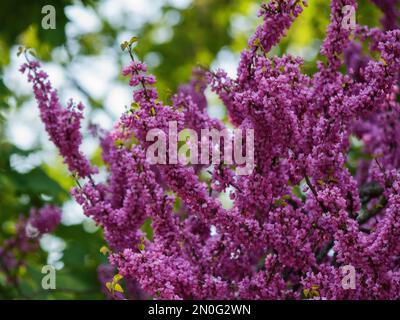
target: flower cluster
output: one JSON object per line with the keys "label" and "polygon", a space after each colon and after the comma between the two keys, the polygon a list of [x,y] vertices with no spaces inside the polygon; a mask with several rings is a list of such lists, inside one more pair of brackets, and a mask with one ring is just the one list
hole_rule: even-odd
{"label": "flower cluster", "polygon": [[[302,73],[303,59],[289,55],[270,57],[266,54],[280,39],[306,5],[305,1],[284,0],[264,4],[259,12],[263,21],[249,41],[249,47],[242,52],[236,78],[231,80],[224,71],[196,70],[190,83],[181,87],[169,107],[158,100],[154,76],[148,74],[145,64],[134,60],[123,71],[133,89],[132,109],[122,115],[112,131],[102,135],[101,144],[109,175],[106,183],[96,184],[91,180],[72,192],[87,214],[104,228],[106,238],[112,251],[110,261],[127,281],[135,281],[145,292],[158,299],[290,299],[313,298],[340,299],[397,299],[400,295],[400,194],[399,104],[397,100],[400,63],[400,30],[389,25],[393,15],[386,12],[385,31],[358,26],[351,41],[352,32],[342,27],[343,7],[349,5],[356,7],[356,0],[331,0],[331,19],[321,51],[327,61],[318,63],[318,71],[312,76]],[[146,160],[146,132],[155,128],[167,131],[169,121],[175,121],[179,129],[224,128],[225,124],[209,117],[204,92],[207,86],[219,95],[226,107],[231,125],[243,129],[253,129],[255,136],[255,170],[249,175],[235,175],[235,165],[218,165],[211,168],[178,164],[149,164]],[[28,66],[34,73],[34,88],[47,130],[71,169],[86,178],[93,170],[77,149],[80,142],[78,113],[60,108],[57,99],[35,64]],[[356,172],[349,171],[349,155],[352,151],[351,139],[356,139],[363,144],[363,157],[358,160]],[[354,288],[342,286],[343,266],[353,266],[355,271]],[[380,55],[379,61],[364,55],[357,41],[370,41],[370,52]],[[227,210],[217,198],[223,192],[228,193],[233,206]],[[150,220],[152,235],[141,227]],[[70,126],[58,128],[67,116]],[[385,1],[389,7],[394,1]]]}
{"label": "flower cluster", "polygon": [[34,252],[38,249],[39,240],[42,235],[53,232],[59,224],[61,220],[61,212],[59,208],[50,205],[46,205],[40,209],[32,208],[28,217],[21,215],[16,225],[15,235],[10,238],[5,240],[0,247],[0,270],[4,271],[10,282],[17,281],[12,275],[13,271],[25,263],[23,257],[29,253]]}
{"label": "flower cluster", "polygon": [[79,146],[82,141],[82,136],[79,130],[81,125],[81,121],[83,117],[82,113],[84,106],[80,103],[75,106],[72,100],[68,103],[67,108],[63,108],[59,102],[56,90],[53,89],[46,73],[40,69],[40,64],[36,61],[29,61],[21,66],[20,70],[23,74],[28,70],[28,81],[33,83],[33,90],[39,107],[41,119],[43,122],[52,142],[57,146],[67,165],[70,171],[75,173],[82,177],[87,177],[96,170],[90,166],[89,162],[79,150]]}

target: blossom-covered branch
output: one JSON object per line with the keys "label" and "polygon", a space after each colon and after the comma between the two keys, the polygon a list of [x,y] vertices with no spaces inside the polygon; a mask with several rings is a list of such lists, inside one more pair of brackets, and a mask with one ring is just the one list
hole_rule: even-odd
{"label": "blossom-covered branch", "polygon": [[[157,299],[297,299],[305,298],[350,299],[394,299],[400,296],[400,248],[397,240],[400,232],[399,173],[399,104],[397,100],[400,63],[400,29],[385,31],[358,26],[353,32],[342,25],[344,6],[357,6],[354,0],[331,0],[331,20],[321,50],[327,62],[318,62],[318,72],[311,76],[302,72],[303,59],[289,55],[269,57],[268,53],[279,41],[306,5],[305,1],[291,0],[274,1],[262,5],[260,15],[263,20],[243,51],[235,79],[229,78],[224,70],[196,70],[192,81],[178,90],[170,106],[161,102],[154,86],[157,78],[147,73],[147,66],[135,58],[131,42],[123,46],[130,53],[131,61],[122,71],[133,88],[132,108],[121,116],[111,132],[101,134],[101,145],[109,176],[105,184],[95,184],[92,180],[72,192],[87,214],[102,226],[111,249],[110,262],[117,267],[120,274]],[[168,123],[175,122],[178,130],[189,128],[197,132],[203,128],[224,130],[225,124],[209,117],[204,92],[207,86],[219,95],[227,109],[230,123],[237,128],[254,130],[255,148],[254,152],[255,168],[249,175],[237,175],[234,170],[237,164],[220,164],[208,169],[198,165],[187,165],[168,161],[173,155],[173,143],[168,143],[166,164],[151,164],[145,156],[150,143],[146,138],[149,131],[156,128],[168,134]],[[55,99],[48,83],[44,84],[35,62],[24,66],[34,71],[34,88],[47,130],[72,171],[78,171],[83,178],[94,171],[77,150],[69,148],[70,137],[49,124],[49,119],[57,124],[66,117],[81,119],[72,111],[62,111],[54,101],[56,113],[46,106]],[[355,136],[362,140],[364,156],[355,173],[348,170],[348,157],[352,147],[350,142]],[[350,290],[342,286],[343,266],[352,266],[356,271],[355,287]],[[379,61],[370,57],[350,38],[353,33],[354,40],[371,40],[371,51],[379,52]],[[231,208],[225,208],[217,197],[223,192],[230,193]],[[73,119],[73,146],[79,145],[81,137],[76,134],[79,121]],[[141,229],[145,221],[151,221],[152,237]],[[348,73],[341,72],[347,62]],[[212,174],[204,178],[205,171]]]}

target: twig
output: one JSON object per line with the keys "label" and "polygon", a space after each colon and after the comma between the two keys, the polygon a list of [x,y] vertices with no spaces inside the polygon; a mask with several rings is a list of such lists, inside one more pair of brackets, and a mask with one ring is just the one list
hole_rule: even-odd
{"label": "twig", "polygon": [[310,189],[314,196],[316,200],[319,204],[325,213],[329,212],[328,211],[328,210],[324,204],[318,199],[318,195],[316,190],[312,184],[309,178],[305,172],[304,174],[306,183]]}

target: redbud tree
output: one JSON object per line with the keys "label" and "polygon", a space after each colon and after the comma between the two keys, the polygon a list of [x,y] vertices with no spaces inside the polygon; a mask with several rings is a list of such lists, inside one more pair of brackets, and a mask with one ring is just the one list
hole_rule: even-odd
{"label": "redbud tree", "polygon": [[[400,60],[400,32],[397,28],[396,1],[375,1],[384,11],[383,30],[354,24],[348,20],[346,8],[357,9],[356,0],[331,0],[330,20],[321,49],[323,60],[317,63],[317,72],[311,76],[303,73],[303,59],[292,55],[273,56],[269,53],[308,4],[304,0],[273,0],[261,6],[259,14],[262,19],[241,55],[236,78],[230,78],[224,70],[195,69],[191,82],[181,86],[168,105],[159,100],[154,84],[156,80],[134,53],[135,38],[120,45],[132,60],[122,71],[133,91],[132,106],[107,133],[99,127],[92,130],[98,138],[108,175],[105,183],[94,182],[98,170],[81,152],[82,135],[80,131],[83,105],[71,102],[63,108],[45,72],[41,68],[39,62],[30,58],[21,68],[31,82],[45,128],[78,183],[71,193],[84,210],[103,230],[110,262],[119,272],[114,282],[107,282],[106,291],[111,298],[122,299],[139,295],[159,299],[395,299],[400,297],[400,152],[400,107],[397,100]],[[238,175],[236,170],[241,164],[187,165],[181,163],[151,164],[145,156],[150,143],[145,138],[151,128],[167,132],[170,121],[176,122],[179,130],[189,128],[197,132],[204,128],[223,130],[227,124],[208,116],[205,92],[207,88],[218,94],[229,114],[229,125],[243,130],[254,129],[254,169],[249,175]],[[233,206],[227,210],[217,197],[224,192],[228,192]],[[142,230],[146,221],[151,221],[152,235]],[[101,277],[106,279],[114,270],[101,268]],[[124,295],[118,282],[124,276],[127,288]],[[359,144],[358,157],[354,157],[354,140]],[[362,49],[362,44],[368,44],[368,55]]]}

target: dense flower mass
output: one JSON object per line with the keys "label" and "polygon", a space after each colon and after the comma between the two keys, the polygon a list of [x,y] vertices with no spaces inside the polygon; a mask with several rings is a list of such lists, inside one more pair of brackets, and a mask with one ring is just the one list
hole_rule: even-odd
{"label": "dense flower mass", "polygon": [[[307,4],[299,0],[281,0],[263,5],[259,13],[263,21],[249,41],[247,49],[242,52],[236,78],[232,79],[222,70],[196,69],[189,84],[180,87],[170,107],[160,101],[154,85],[155,77],[148,74],[145,64],[134,59],[123,71],[133,89],[133,107],[122,116],[111,132],[100,134],[103,158],[109,173],[107,183],[95,184],[92,179],[72,192],[86,213],[102,226],[111,250],[110,261],[125,279],[156,299],[396,299],[400,297],[400,174],[400,131],[398,93],[400,62],[400,30],[395,27],[397,14],[395,1],[375,1],[384,11],[384,31],[357,25],[354,30],[343,27],[343,6],[357,7],[356,0],[331,0],[331,20],[321,50],[324,62],[318,62],[318,70],[312,77],[302,72],[303,59],[289,55],[270,57],[267,53],[276,45]],[[169,121],[176,121],[178,129],[224,128],[225,124],[209,117],[204,91],[208,86],[217,93],[226,106],[231,124],[238,128],[255,130],[255,168],[250,175],[235,175],[235,165],[217,165],[207,168],[200,165],[166,164],[149,164],[146,159],[146,133],[155,127],[167,132]],[[78,150],[81,139],[79,128],[81,115],[71,107],[62,110],[54,91],[36,62],[29,62],[22,70],[29,68],[42,118],[52,141],[58,146],[70,170],[88,178],[95,171]],[[232,201],[232,208],[224,208],[217,197],[223,192],[228,193]],[[354,284],[347,288],[343,281],[346,269],[355,271]],[[363,53],[360,42],[369,42],[369,55]],[[354,141],[362,146],[358,157],[354,157]],[[141,227],[150,220],[152,235]],[[35,221],[38,229],[45,227]]]}
{"label": "dense flower mass", "polygon": [[70,171],[76,173],[81,177],[86,177],[95,171],[90,165],[88,161],[79,150],[79,146],[83,140],[79,130],[82,117],[82,113],[84,106],[80,103],[75,106],[72,100],[68,103],[67,108],[62,108],[58,99],[57,92],[53,89],[46,73],[40,69],[40,64],[36,61],[29,61],[21,66],[20,70],[23,74],[28,70],[28,81],[33,83],[33,88],[36,99],[38,103],[41,118],[44,124],[52,142],[57,146],[67,165]]}
{"label": "dense flower mass", "polygon": [[51,233],[61,221],[61,213],[59,208],[48,205],[45,205],[42,209],[31,208],[30,216],[28,220],[28,224],[40,234]]}

